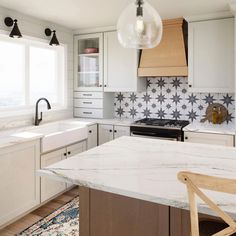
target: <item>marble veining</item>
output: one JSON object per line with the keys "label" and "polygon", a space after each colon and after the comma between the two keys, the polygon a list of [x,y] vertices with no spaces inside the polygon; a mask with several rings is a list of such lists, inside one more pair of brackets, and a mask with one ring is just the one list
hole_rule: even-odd
{"label": "marble veining", "polygon": [[[130,137],[123,137],[83,153],[76,155],[71,158],[55,164],[38,171],[39,174],[58,180],[113,193],[179,208],[188,209],[188,204],[186,187],[176,179],[178,171],[189,171],[216,176],[226,177],[236,179],[236,149],[234,148],[200,144],[186,143]],[[204,191],[221,207],[236,219],[236,196],[231,194],[226,194],[209,191]],[[200,212],[214,215],[205,204],[199,201],[199,210]]]}

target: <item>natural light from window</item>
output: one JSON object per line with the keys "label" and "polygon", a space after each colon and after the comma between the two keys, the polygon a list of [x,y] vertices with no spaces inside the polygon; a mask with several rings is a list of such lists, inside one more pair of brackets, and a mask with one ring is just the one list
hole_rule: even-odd
{"label": "natural light from window", "polygon": [[55,47],[50,46],[46,43],[29,40],[19,40],[19,42],[15,39],[0,37],[0,110],[13,109],[31,109],[39,98],[44,97],[48,99],[52,105],[60,107],[65,106],[65,65],[64,67],[65,49],[63,46]]}

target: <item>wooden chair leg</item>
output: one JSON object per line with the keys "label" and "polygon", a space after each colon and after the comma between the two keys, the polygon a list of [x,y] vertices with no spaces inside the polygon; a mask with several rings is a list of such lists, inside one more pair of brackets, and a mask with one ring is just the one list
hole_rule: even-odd
{"label": "wooden chair leg", "polygon": [[191,226],[191,235],[194,236],[199,236],[199,228],[198,211],[196,201],[196,197],[194,192],[187,184],[188,194],[189,202],[190,206],[190,210]]}

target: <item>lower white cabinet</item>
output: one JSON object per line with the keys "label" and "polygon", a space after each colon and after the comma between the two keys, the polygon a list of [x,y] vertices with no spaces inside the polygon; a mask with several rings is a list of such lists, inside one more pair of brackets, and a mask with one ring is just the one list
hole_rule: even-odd
{"label": "lower white cabinet", "polygon": [[116,126],[110,125],[99,125],[99,145],[103,144],[104,143],[108,142],[114,139],[118,138],[122,136],[130,136],[130,127],[126,126],[122,126],[114,125]]}
{"label": "lower white cabinet", "polygon": [[[86,141],[84,141],[66,147],[43,155],[41,155],[41,168],[43,168],[63,160],[71,157],[86,150]],[[50,179],[45,177],[41,177],[41,202],[44,202],[48,200],[72,186],[71,184],[68,184]]]}
{"label": "lower white cabinet", "polygon": [[130,127],[124,126],[114,126],[114,139],[124,136],[130,136]]}
{"label": "lower white cabinet", "polygon": [[113,125],[99,125],[99,145],[101,145],[112,140],[113,140]]}
{"label": "lower white cabinet", "polygon": [[97,146],[98,144],[98,139],[97,124],[95,124],[88,127],[88,132],[87,147],[88,150],[93,148]]}
{"label": "lower white cabinet", "polygon": [[197,143],[208,144],[225,146],[234,147],[234,137],[233,135],[215,134],[206,133],[194,132],[185,132],[185,142]]}
{"label": "lower white cabinet", "polygon": [[33,141],[1,149],[0,154],[0,221],[0,227],[12,220],[20,216],[34,207],[40,204],[40,177],[36,175],[36,170],[40,168],[40,140],[35,140],[37,141]]}
{"label": "lower white cabinet", "polygon": [[[41,177],[41,202],[47,201],[48,200],[59,193],[65,190],[66,188],[66,184],[62,182],[52,180],[46,177]],[[54,151],[47,154],[41,155],[41,168],[43,168],[58,162],[65,159],[66,159],[67,152],[66,154],[66,148],[65,148]]]}

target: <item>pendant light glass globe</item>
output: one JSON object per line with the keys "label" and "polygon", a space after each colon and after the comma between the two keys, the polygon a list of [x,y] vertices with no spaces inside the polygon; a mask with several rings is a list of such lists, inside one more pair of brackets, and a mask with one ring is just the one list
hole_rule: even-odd
{"label": "pendant light glass globe", "polygon": [[128,48],[147,49],[156,47],[160,43],[162,36],[163,28],[162,21],[158,13],[148,2],[140,0],[136,0],[138,1],[132,3],[124,10],[119,18],[117,25],[118,37],[120,43],[123,47]]}

